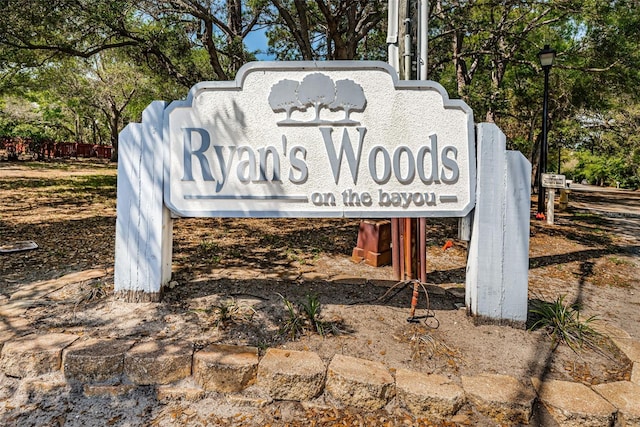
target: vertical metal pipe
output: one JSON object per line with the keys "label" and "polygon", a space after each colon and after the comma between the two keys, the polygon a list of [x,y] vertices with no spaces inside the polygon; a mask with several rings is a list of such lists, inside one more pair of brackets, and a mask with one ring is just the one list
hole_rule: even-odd
{"label": "vertical metal pipe", "polygon": [[[388,53],[388,62],[396,71],[399,75],[400,66],[399,59],[399,45],[398,41],[399,27],[399,0],[389,0],[388,5],[388,31],[387,35]],[[402,250],[401,239],[401,230],[399,218],[391,218],[392,264],[394,280],[403,280],[403,275],[402,264],[403,262],[401,254]]]}
{"label": "vertical metal pipe", "polygon": [[399,255],[400,259],[400,274],[401,280],[406,280],[406,263],[405,259],[406,255],[405,256],[406,242],[405,244],[406,238],[405,223],[404,219],[398,219],[400,235]]}
{"label": "vertical metal pipe", "polygon": [[[427,80],[428,32],[428,16],[429,4],[428,0],[418,0],[418,38],[417,42],[418,46],[418,55],[417,80]],[[417,226],[417,253],[418,261],[417,266],[418,270],[416,275],[422,283],[426,283],[427,278],[426,273],[426,218],[419,218]]]}
{"label": "vertical metal pipe", "polygon": [[544,213],[545,207],[546,188],[542,184],[542,174],[546,173],[547,157],[547,130],[548,106],[549,76],[550,66],[543,66],[544,76],[543,112],[542,125],[542,139],[540,151],[538,190],[538,200],[537,213]]}
{"label": "vertical metal pipe", "polygon": [[388,30],[387,34],[388,54],[388,62],[398,73],[399,69],[399,48],[398,44],[399,10],[398,0],[388,0]]}
{"label": "vertical metal pipe", "polygon": [[561,145],[559,141],[558,143],[558,157],[557,170],[557,174],[561,174],[561,169],[560,171],[561,165]]}
{"label": "vertical metal pipe", "polygon": [[400,253],[401,243],[400,231],[399,218],[391,218],[391,228],[392,250],[392,258],[393,278],[398,281],[402,280],[402,272],[401,268],[402,260]]}
{"label": "vertical metal pipe", "polygon": [[426,218],[419,218],[418,234],[419,260],[419,278],[422,283],[426,283],[427,278],[426,269]]}
{"label": "vertical metal pipe", "polygon": [[411,30],[410,7],[410,0],[407,0],[406,15],[404,21],[405,28],[404,31],[404,55],[403,53],[404,61],[404,80],[411,80],[412,57],[411,48]]}
{"label": "vertical metal pipe", "polygon": [[419,15],[418,24],[418,40],[417,40],[419,56],[418,57],[417,80],[425,80],[427,79],[428,33],[428,16],[429,4],[428,0],[418,0],[418,11]]}
{"label": "vertical metal pipe", "polygon": [[413,270],[414,250],[413,252],[414,243],[413,245],[414,239],[413,240],[414,232],[414,226],[413,228],[414,220],[411,218],[404,218],[404,228],[405,226],[404,235],[404,253],[405,275],[405,280],[410,280],[414,278]]}
{"label": "vertical metal pipe", "polygon": [[408,321],[412,321],[415,317],[415,311],[417,307],[418,303],[419,293],[419,284],[416,280],[413,285],[412,299],[411,302],[410,315]]}
{"label": "vertical metal pipe", "polygon": [[[412,279],[412,228],[411,219],[407,218],[403,218],[398,220],[400,224],[401,236],[400,256],[401,272],[401,280]],[[405,4],[403,21],[404,25],[403,48],[403,69],[401,75],[402,80],[411,80],[411,74],[412,59],[411,48],[411,15],[410,0],[406,0]]]}

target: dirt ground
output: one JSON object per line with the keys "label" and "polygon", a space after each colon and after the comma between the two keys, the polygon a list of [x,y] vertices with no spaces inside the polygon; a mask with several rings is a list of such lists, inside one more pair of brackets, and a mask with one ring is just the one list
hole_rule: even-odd
{"label": "dirt ground", "polygon": [[[187,339],[200,348],[214,342],[257,346],[262,352],[271,347],[316,351],[327,364],[335,353],[383,362],[393,372],[400,368],[444,374],[459,382],[460,376],[493,373],[512,375],[526,382],[533,376],[596,384],[630,378],[630,362],[603,336],[598,350],[586,349],[576,352],[561,344],[553,352],[551,339],[542,330],[532,331],[492,325],[476,325],[463,308],[466,243],[456,240],[456,219],[428,220],[427,297],[421,292],[417,315],[426,317],[418,323],[408,323],[411,288],[394,284],[390,267],[375,268],[351,262],[350,255],[356,241],[359,220],[292,219],[177,219],[174,226],[173,281],[160,303],[128,304],[113,300],[113,267],[115,223],[115,165],[103,163],[74,162],[40,163],[0,163],[0,246],[23,240],[35,240],[39,249],[0,255],[0,303],[24,285],[91,269],[104,269],[105,276],[69,285],[34,303],[24,316],[37,332],[67,332],[93,337],[149,339]],[[640,274],[640,193],[581,187],[571,193],[571,209],[557,214],[555,226],[531,220],[529,301],[552,301],[563,295],[566,302],[581,304],[581,318],[597,316],[597,325],[618,327],[640,340]],[[295,305],[319,300],[325,336],[307,330],[295,336],[282,328],[290,318],[285,302]],[[146,416],[148,420],[181,420],[167,415],[171,408],[154,408]],[[451,241],[453,246],[444,250],[445,242]]]}

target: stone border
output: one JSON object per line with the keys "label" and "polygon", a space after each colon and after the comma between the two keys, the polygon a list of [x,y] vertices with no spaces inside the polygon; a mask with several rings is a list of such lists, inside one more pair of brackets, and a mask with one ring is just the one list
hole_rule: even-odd
{"label": "stone border", "polygon": [[[493,374],[456,378],[401,369],[393,375],[382,363],[336,354],[327,367],[315,352],[270,349],[260,358],[255,347],[220,345],[214,344],[194,352],[192,343],[183,341],[139,341],[111,339],[82,339],[72,334],[28,335],[5,342],[0,353],[0,371],[8,376],[38,381],[38,376],[61,371],[67,382],[81,385],[86,396],[115,395],[146,385],[156,386],[156,396],[159,401],[182,399],[194,401],[205,398],[209,392],[223,393],[234,406],[263,407],[277,400],[306,402],[321,396],[337,406],[351,406],[367,411],[383,408],[401,407],[415,417],[442,420],[451,419],[466,402],[482,414],[503,425],[527,423],[532,416],[534,403],[537,398],[561,426],[611,425],[616,420],[623,420],[629,425],[640,425],[640,343],[621,330],[613,334],[613,341],[633,363],[631,380],[591,386],[565,381],[532,379],[530,384],[523,384],[513,377]],[[246,397],[242,392],[254,384],[267,398]],[[195,387],[185,387],[174,384],[188,378]]]}

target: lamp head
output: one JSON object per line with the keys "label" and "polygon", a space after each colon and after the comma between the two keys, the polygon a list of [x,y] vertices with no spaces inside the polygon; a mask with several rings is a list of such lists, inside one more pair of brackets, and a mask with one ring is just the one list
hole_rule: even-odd
{"label": "lamp head", "polygon": [[553,65],[556,53],[556,52],[553,48],[552,50],[548,44],[538,53],[540,63],[543,69],[545,68],[549,68]]}

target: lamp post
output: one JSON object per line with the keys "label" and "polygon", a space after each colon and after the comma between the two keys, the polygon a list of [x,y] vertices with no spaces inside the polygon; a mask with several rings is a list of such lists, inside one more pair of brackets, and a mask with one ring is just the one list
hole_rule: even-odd
{"label": "lamp post", "polygon": [[559,141],[558,143],[558,155],[557,170],[557,174],[561,174],[561,169],[560,171],[561,165],[561,145]]}
{"label": "lamp post", "polygon": [[555,50],[551,49],[549,45],[545,45],[543,49],[538,54],[541,66],[544,72],[544,85],[543,108],[542,131],[542,140],[540,148],[538,190],[538,201],[537,214],[543,214],[544,210],[546,191],[542,184],[542,174],[546,173],[546,169],[548,148],[547,137],[548,97],[549,73],[554,61],[556,52]]}

